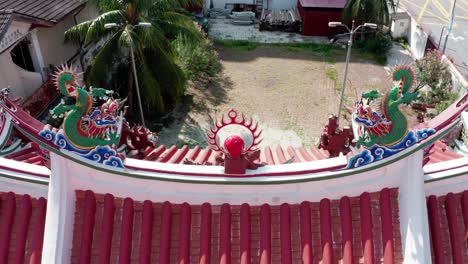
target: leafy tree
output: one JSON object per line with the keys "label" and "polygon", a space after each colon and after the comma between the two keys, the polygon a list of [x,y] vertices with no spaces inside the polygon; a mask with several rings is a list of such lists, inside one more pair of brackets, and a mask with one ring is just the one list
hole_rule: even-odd
{"label": "leafy tree", "polygon": [[424,97],[423,95],[423,100],[429,103],[440,103],[441,101],[448,100],[450,96],[451,92],[452,84],[452,76],[448,67],[448,64],[442,61],[442,58],[440,52],[435,50],[429,52],[421,59],[416,61],[416,68],[417,66],[416,76],[417,82],[416,91],[420,90],[427,85],[430,89],[426,91]]}
{"label": "leafy tree", "polygon": [[195,44],[185,37],[181,35],[172,43],[180,59],[180,64],[187,77],[194,81],[204,79],[208,77],[213,77],[222,71],[222,65],[219,59],[218,53],[214,50],[212,42],[207,39],[200,43]]}
{"label": "leafy tree", "polygon": [[354,19],[358,22],[374,23],[378,24],[380,28],[384,25],[390,25],[390,8],[394,13],[395,9],[395,5],[393,0],[349,0],[346,5],[343,11],[343,16],[345,21],[349,22]]}
{"label": "leafy tree", "polygon": [[[134,99],[134,83],[130,57],[130,47],[133,47],[137,68],[139,82],[144,102],[159,111],[163,111],[167,105],[174,103],[184,92],[186,81],[185,75],[177,63],[176,54],[171,46],[170,41],[181,35],[194,42],[202,40],[202,36],[184,9],[187,5],[199,4],[200,0],[93,0],[101,13],[97,18],[78,24],[65,32],[65,42],[71,42],[89,44],[104,43],[96,54],[86,72],[86,80],[90,85],[99,86],[112,79],[111,86],[116,87],[123,94],[128,93],[130,108]],[[150,22],[151,26],[146,28],[137,25],[142,22]],[[115,27],[107,29],[103,26],[108,23],[116,23]]]}

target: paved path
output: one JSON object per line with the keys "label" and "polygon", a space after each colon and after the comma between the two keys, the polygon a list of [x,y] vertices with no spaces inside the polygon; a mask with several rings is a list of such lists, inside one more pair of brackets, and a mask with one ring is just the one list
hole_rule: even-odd
{"label": "paved path", "polygon": [[[444,36],[450,23],[451,9],[454,0],[400,0],[400,6],[409,11],[422,27],[431,35],[433,40],[438,44],[443,27],[444,29]],[[446,48],[446,54],[452,59],[453,59],[456,66],[463,76],[468,80],[468,0],[456,0],[454,25],[452,34],[449,36]],[[445,38],[443,37],[440,45],[442,50]]]}

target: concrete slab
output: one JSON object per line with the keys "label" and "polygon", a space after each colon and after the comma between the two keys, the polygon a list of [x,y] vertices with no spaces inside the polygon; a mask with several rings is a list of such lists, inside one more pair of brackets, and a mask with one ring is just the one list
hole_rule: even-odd
{"label": "concrete slab", "polygon": [[328,38],[324,37],[303,36],[302,34],[276,31],[259,31],[258,23],[251,25],[233,25],[230,18],[218,17],[209,20],[210,26],[209,37],[213,39],[226,40],[242,40],[263,43],[328,43]]}

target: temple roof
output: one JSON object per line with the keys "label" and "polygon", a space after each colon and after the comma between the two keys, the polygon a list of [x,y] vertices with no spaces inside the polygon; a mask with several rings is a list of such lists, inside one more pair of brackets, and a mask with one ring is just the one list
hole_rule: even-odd
{"label": "temple roof", "polygon": [[161,201],[135,201],[131,198],[115,197],[110,194],[97,194],[91,191],[77,191],[72,254],[71,262],[112,263],[130,261],[144,263],[210,263],[271,263],[300,263],[302,259],[306,263],[333,263],[343,261],[348,264],[351,259],[356,263],[369,262],[370,258],[398,263],[402,261],[397,189],[384,189],[379,192],[363,194],[357,197],[344,197],[338,200],[323,199],[319,202],[303,202],[299,204],[265,204],[261,206],[245,204],[178,204]]}
{"label": "temple roof", "polygon": [[45,198],[35,199],[26,194],[22,195],[11,192],[5,193],[0,191],[0,221],[1,225],[0,234],[0,263],[26,263],[37,264],[41,263],[46,210],[46,206],[47,202]]}
{"label": "temple roof", "polygon": [[468,233],[468,191],[458,193],[450,193],[438,196],[432,195],[427,198],[427,203],[431,242],[432,258],[433,263],[462,263],[468,259],[468,245],[466,241]]}
{"label": "temple roof", "polygon": [[[128,153],[128,158],[166,163],[181,164],[187,159],[193,161],[197,164],[217,164],[216,157],[216,152],[209,148],[202,149],[199,145],[191,149],[186,145],[180,148],[175,145],[168,147],[165,145],[160,145],[154,148],[149,146],[144,152],[132,151]],[[270,165],[275,165],[284,163],[288,161],[293,163],[304,162],[327,159],[330,154],[326,151],[312,147],[308,148],[304,147],[296,148],[289,146],[285,148],[278,146],[275,148],[267,147],[262,150],[258,161]],[[22,149],[4,156],[5,158],[37,165],[47,166],[47,161],[41,153],[40,147],[36,144],[29,144]],[[424,159],[424,165],[447,161],[464,157],[463,155],[452,151],[441,140],[437,140],[429,149]]]}

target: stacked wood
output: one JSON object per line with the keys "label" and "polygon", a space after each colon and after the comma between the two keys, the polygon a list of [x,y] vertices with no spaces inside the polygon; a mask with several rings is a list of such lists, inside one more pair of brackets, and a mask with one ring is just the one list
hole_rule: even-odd
{"label": "stacked wood", "polygon": [[277,30],[289,32],[300,32],[302,23],[301,17],[297,9],[295,7],[294,9],[284,10],[277,9],[269,10],[263,9],[260,18],[260,30]]}
{"label": "stacked wood", "polygon": [[232,12],[231,16],[230,14],[231,22],[232,24],[245,25],[249,24],[253,24],[255,20],[255,13],[250,11],[245,11],[247,12]]}

